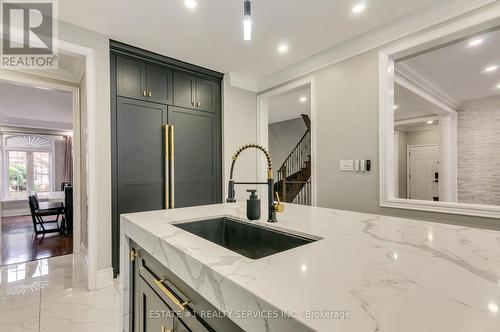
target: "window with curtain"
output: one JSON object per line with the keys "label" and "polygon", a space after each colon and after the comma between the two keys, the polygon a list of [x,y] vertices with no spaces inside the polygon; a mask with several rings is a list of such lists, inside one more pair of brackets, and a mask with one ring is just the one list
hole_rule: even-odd
{"label": "window with curtain", "polygon": [[4,135],[4,159],[6,164],[4,168],[4,177],[5,181],[4,196],[7,199],[25,199],[31,192],[36,192],[39,197],[44,197],[54,188],[52,172],[53,172],[54,148],[53,139],[48,136],[24,134],[22,135]]}

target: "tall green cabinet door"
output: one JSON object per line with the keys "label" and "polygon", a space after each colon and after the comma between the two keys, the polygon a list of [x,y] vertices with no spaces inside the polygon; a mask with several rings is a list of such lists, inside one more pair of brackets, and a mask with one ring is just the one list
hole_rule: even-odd
{"label": "tall green cabinet door", "polygon": [[168,107],[168,123],[174,127],[174,189],[174,207],[183,207],[212,204],[220,202],[220,175],[218,171],[220,159],[220,146],[217,120],[217,115],[207,112],[176,107]]}
{"label": "tall green cabinet door", "polygon": [[166,106],[123,98],[117,98],[117,107],[117,178],[118,214],[162,209],[164,205],[164,194],[165,190],[164,175],[164,148],[163,129],[162,125],[166,123]]}

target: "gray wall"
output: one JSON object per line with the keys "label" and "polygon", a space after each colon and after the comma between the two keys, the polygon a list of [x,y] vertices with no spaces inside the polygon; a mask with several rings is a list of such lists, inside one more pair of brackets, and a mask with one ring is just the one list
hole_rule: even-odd
{"label": "gray wall", "polygon": [[[269,148],[273,163],[274,171],[274,178],[278,179],[276,174],[279,168],[303,136],[307,129],[304,121],[301,117],[297,119],[294,119],[270,124],[268,130]],[[271,108],[268,112],[272,112]]]}
{"label": "gray wall", "polygon": [[[330,66],[315,73],[316,98],[317,110],[316,118],[317,124],[317,177],[318,205],[326,207],[432,221],[487,228],[500,229],[500,222],[495,219],[397,209],[383,208],[379,207],[379,122],[378,51],[372,51]],[[342,173],[338,171],[338,160],[343,159],[352,159],[361,157],[373,160],[373,170],[367,174]]]}
{"label": "gray wall", "polygon": [[406,132],[406,146],[414,145],[437,144],[439,144],[439,131],[437,126],[429,130],[418,130],[414,131]]}
{"label": "gray wall", "polygon": [[[227,182],[229,179],[230,168],[232,161],[232,156],[240,146],[251,143],[257,143],[257,122],[256,118],[257,98],[256,93],[231,86],[226,78],[224,81],[224,103],[223,114],[224,122],[223,126],[224,134],[224,181],[223,183],[224,201],[227,197]],[[241,154],[236,163],[234,173],[234,179],[240,181],[255,181],[257,178],[257,151],[253,149],[245,151]],[[255,186],[236,186],[236,200],[241,201],[247,200],[248,195],[245,189],[256,189]]]}
{"label": "gray wall", "polygon": [[407,150],[406,137],[406,133],[402,131],[398,131],[399,135],[399,144],[397,148],[398,152],[398,156],[397,165],[398,172],[399,194],[399,198],[407,198]]}
{"label": "gray wall", "polygon": [[500,98],[485,100],[481,102],[466,106],[464,111],[458,112],[458,128],[457,132],[458,140],[458,198],[459,202],[494,205],[500,205]]}

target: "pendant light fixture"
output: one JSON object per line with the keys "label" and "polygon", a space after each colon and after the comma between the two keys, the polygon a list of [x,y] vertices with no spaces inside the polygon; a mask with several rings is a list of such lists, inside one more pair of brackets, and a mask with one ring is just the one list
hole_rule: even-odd
{"label": "pendant light fixture", "polygon": [[252,36],[252,30],[251,32],[252,27],[251,14],[251,1],[249,0],[245,0],[244,3],[244,18],[243,22],[244,34],[244,40],[246,41],[250,41]]}

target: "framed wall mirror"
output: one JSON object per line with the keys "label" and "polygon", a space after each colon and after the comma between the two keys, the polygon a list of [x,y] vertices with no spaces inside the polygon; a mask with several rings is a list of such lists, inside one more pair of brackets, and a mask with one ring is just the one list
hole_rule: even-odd
{"label": "framed wall mirror", "polygon": [[487,20],[483,14],[460,20],[413,37],[380,51],[380,153],[381,167],[380,184],[380,206],[498,218],[500,213],[500,13],[490,13]]}

